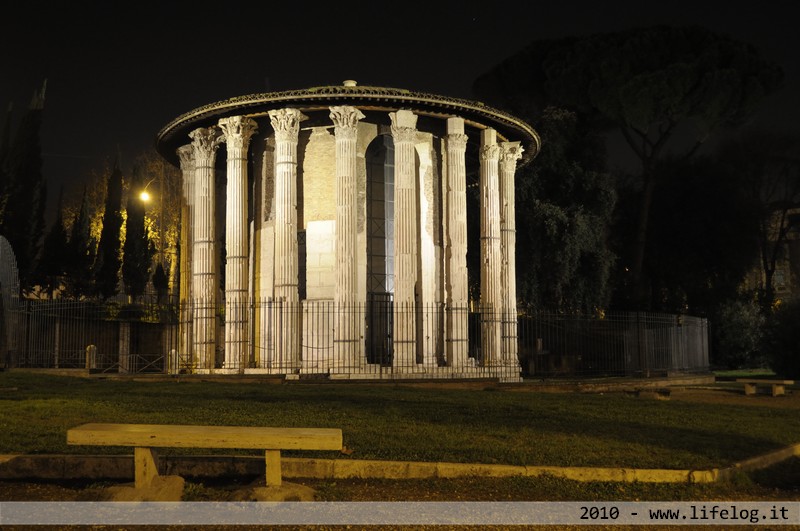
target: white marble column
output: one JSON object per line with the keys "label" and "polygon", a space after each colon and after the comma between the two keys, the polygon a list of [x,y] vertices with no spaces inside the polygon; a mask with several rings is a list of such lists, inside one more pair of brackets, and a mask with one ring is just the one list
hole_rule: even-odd
{"label": "white marble column", "polygon": [[499,158],[499,147],[496,141],[496,131],[491,128],[481,131],[480,164],[480,227],[481,249],[480,257],[481,263],[480,304],[482,328],[481,337],[482,358],[484,366],[496,365],[501,353],[500,331],[501,309],[501,259],[498,162]]}
{"label": "white marble column", "polygon": [[247,367],[248,345],[248,331],[249,299],[248,295],[249,275],[249,242],[247,174],[248,148],[250,139],[258,128],[254,120],[240,116],[235,116],[220,119],[218,124],[224,135],[227,151],[226,225],[225,304],[225,355],[224,368],[242,371]]}
{"label": "white marble column", "polygon": [[417,132],[416,126],[417,118],[411,111],[401,110],[389,115],[392,123],[391,130],[395,148],[395,153],[394,258],[395,271],[393,307],[393,366],[402,370],[410,371],[415,369],[417,360],[417,331],[416,306],[418,283],[418,272],[417,268],[419,237],[417,212],[415,144]]}
{"label": "white marble column", "polygon": [[[191,288],[193,283],[191,266],[193,241],[192,236],[192,223],[194,195],[195,166],[194,155],[194,149],[191,143],[176,149],[180,162],[182,191],[181,197],[180,238],[180,255],[179,268],[180,284],[179,293],[180,315],[179,354],[183,360],[188,361],[192,350],[192,317],[191,306],[193,298]],[[180,367],[172,367],[172,372],[176,372]]]}
{"label": "white marble column", "polygon": [[465,156],[467,137],[464,133],[464,119],[455,117],[447,119],[447,134],[445,138],[446,176],[446,192],[445,279],[446,301],[446,355],[447,365],[451,367],[462,367],[466,365],[468,354],[468,278],[466,257],[467,251],[466,177]]}
{"label": "white marble column", "polygon": [[519,142],[501,142],[500,147],[499,179],[500,195],[500,220],[501,242],[501,274],[502,312],[503,316],[501,357],[504,364],[514,365],[519,363],[517,353],[517,310],[516,287],[516,265],[515,206],[515,177],[517,161],[521,158],[523,150]]}
{"label": "white marble column", "polygon": [[331,112],[330,117],[335,127],[336,151],[336,208],[335,231],[336,272],[334,297],[336,316],[334,332],[334,366],[331,370],[346,369],[363,365],[359,320],[362,306],[358,301],[357,218],[358,192],[357,183],[357,139],[358,121],[364,118],[364,114],[355,107],[347,106],[330,107]]}
{"label": "white marble column", "polygon": [[217,278],[215,268],[217,250],[215,242],[215,173],[214,168],[216,152],[221,140],[218,130],[212,127],[196,129],[190,133],[195,163],[195,175],[192,229],[193,250],[192,257],[192,292],[194,331],[194,353],[197,368],[203,370],[213,370],[215,363],[216,339],[216,306]]}
{"label": "white marble column", "polygon": [[297,151],[300,122],[308,118],[298,110],[289,108],[268,111],[270,120],[275,132],[275,250],[274,254],[275,266],[275,297],[280,309],[278,317],[276,344],[279,350],[277,354],[280,364],[287,369],[299,369],[299,359],[300,329],[299,325],[300,307],[298,287],[297,196]]}

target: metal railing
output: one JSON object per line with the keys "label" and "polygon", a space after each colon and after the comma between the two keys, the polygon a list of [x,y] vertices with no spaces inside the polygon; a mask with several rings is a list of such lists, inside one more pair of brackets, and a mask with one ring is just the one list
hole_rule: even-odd
{"label": "metal railing", "polygon": [[308,300],[294,303],[272,300],[247,301],[239,305],[169,304],[136,305],[62,300],[24,301],[14,315],[16,351],[5,353],[8,367],[77,368],[108,372],[192,373],[197,372],[243,372],[336,377],[385,378],[400,373],[419,378],[523,377],[548,378],[583,376],[651,376],[687,372],[706,372],[709,367],[707,319],[681,315],[626,312],[592,316],[522,311],[509,315],[487,309],[447,308],[442,305],[400,305],[383,296],[362,304],[338,305],[329,300]]}
{"label": "metal railing", "polygon": [[15,330],[17,350],[8,353],[8,365],[12,367],[73,369],[88,369],[103,372],[166,372],[166,355],[177,346],[177,317],[174,313],[174,307],[150,305],[145,306],[55,299],[57,300],[27,300],[20,305],[15,320],[19,327]]}
{"label": "metal railing", "polygon": [[653,376],[684,372],[705,372],[709,370],[708,319],[682,315],[635,312],[610,313],[601,317],[536,312],[532,314],[519,314],[519,346],[524,375],[546,377],[592,375],[625,376]]}

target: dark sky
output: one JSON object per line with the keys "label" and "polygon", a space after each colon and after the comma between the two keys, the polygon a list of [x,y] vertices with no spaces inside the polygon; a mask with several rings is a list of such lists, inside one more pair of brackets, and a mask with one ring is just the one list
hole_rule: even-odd
{"label": "dark sky", "polygon": [[96,168],[120,151],[124,169],[138,153],[150,148],[159,129],[176,116],[204,104],[246,94],[340,84],[344,79],[355,79],[362,85],[385,86],[471,99],[470,85],[480,75],[534,40],[612,31],[659,24],[700,25],[756,45],[766,57],[785,67],[786,87],[768,99],[757,121],[782,127],[800,123],[800,30],[794,1],[741,2],[691,1],[573,1],[565,0],[504,2],[464,1],[326,2],[322,8],[311,2],[262,0],[246,4],[232,1],[177,3],[61,2],[59,8],[36,2],[0,10],[0,43],[3,52],[0,72],[0,106],[14,101],[16,122],[35,91],[48,79],[42,135],[45,174],[54,191],[62,181],[73,189],[89,169]]}

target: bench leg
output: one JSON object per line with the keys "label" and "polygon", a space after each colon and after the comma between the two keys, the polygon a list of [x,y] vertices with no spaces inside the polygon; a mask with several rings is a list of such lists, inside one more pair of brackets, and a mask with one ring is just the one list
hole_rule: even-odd
{"label": "bench leg", "polygon": [[781,396],[785,395],[785,389],[784,385],[778,384],[774,384],[772,387],[772,395],[773,397],[777,396]]}
{"label": "bench leg", "polygon": [[269,487],[277,487],[281,486],[282,482],[281,465],[280,450],[266,450],[265,454],[266,468],[266,485]]}
{"label": "bench leg", "polygon": [[756,384],[746,383],[744,385],[744,391],[745,395],[752,395],[756,394]]}
{"label": "bench leg", "polygon": [[135,447],[134,452],[135,478],[135,489],[142,489],[148,487],[153,479],[159,475],[157,466],[158,460],[157,454],[153,448],[145,448]]}

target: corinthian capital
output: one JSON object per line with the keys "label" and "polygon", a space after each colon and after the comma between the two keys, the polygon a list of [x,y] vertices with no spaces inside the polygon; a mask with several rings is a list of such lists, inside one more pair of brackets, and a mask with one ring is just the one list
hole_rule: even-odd
{"label": "corinthian capital", "polygon": [[503,142],[499,144],[500,148],[500,160],[501,164],[514,166],[516,165],[516,161],[520,159],[524,150],[519,142]]}
{"label": "corinthian capital", "polygon": [[401,110],[389,114],[391,121],[391,130],[393,138],[396,142],[415,142],[417,131],[416,127],[417,117],[413,112],[406,110]]}
{"label": "corinthian capital", "polygon": [[447,146],[449,150],[457,151],[465,151],[468,139],[467,134],[456,133],[452,133],[445,136],[447,142]]}
{"label": "corinthian capital", "polygon": [[181,170],[184,172],[189,172],[193,171],[195,166],[194,151],[192,144],[187,144],[180,147],[176,150],[176,152],[179,158]]}
{"label": "corinthian capital", "polygon": [[496,144],[489,144],[481,147],[479,153],[481,161],[488,160],[497,160],[499,157],[500,147]]}
{"label": "corinthian capital", "polygon": [[257,130],[257,125],[255,121],[249,118],[242,116],[233,116],[220,119],[218,124],[224,135],[224,139],[229,149],[245,149],[248,144],[251,137]]}
{"label": "corinthian capital", "polygon": [[299,134],[299,128],[300,122],[308,118],[308,117],[302,114],[299,110],[291,108],[282,108],[284,109],[270,110],[269,113],[270,121],[275,133],[277,141],[296,141]]}
{"label": "corinthian capital", "polygon": [[336,136],[351,139],[356,137],[358,121],[365,117],[363,113],[357,108],[350,106],[334,106],[329,108],[331,109],[330,117],[334,124]]}
{"label": "corinthian capital", "polygon": [[201,160],[208,159],[212,159],[217,149],[223,138],[219,131],[216,127],[211,127],[207,128],[199,128],[190,132],[189,135],[192,140],[192,145],[194,153],[195,163],[199,164]]}

